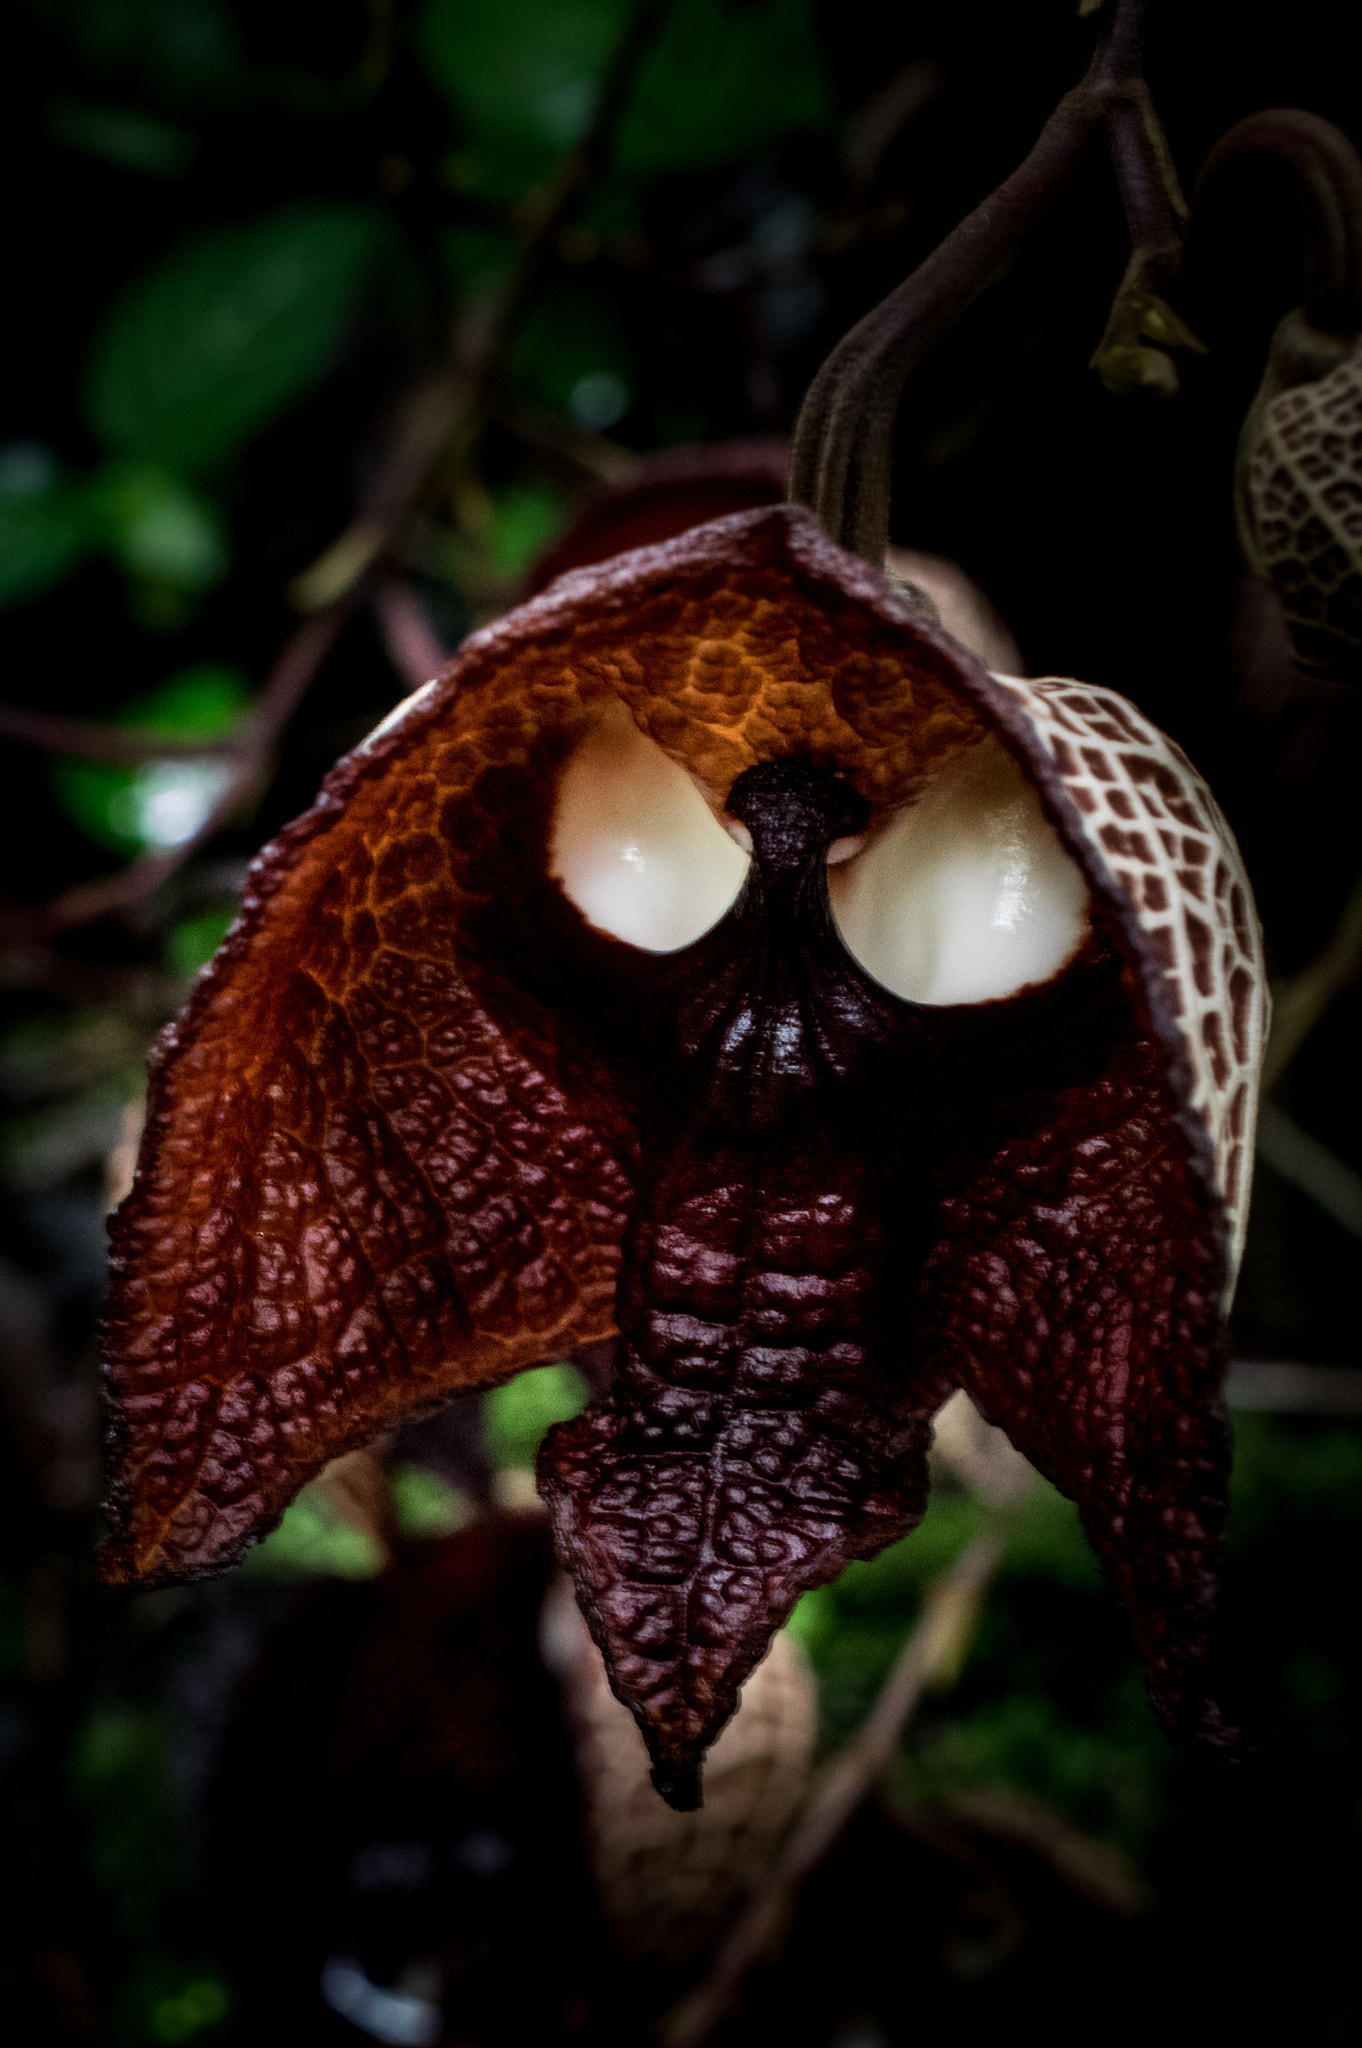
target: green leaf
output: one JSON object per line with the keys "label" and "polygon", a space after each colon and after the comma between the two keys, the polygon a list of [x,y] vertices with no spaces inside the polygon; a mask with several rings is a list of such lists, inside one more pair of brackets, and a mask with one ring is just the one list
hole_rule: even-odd
{"label": "green leaf", "polygon": [[175,177],[186,168],[197,148],[195,137],[185,129],[155,117],[119,107],[90,105],[62,100],[50,107],[46,126],[51,137],[60,144],[119,167],[161,177]]}
{"label": "green leaf", "polygon": [[111,462],[98,471],[90,486],[90,508],[108,549],[130,577],[177,591],[198,593],[214,587],[226,575],[231,559],[219,509],[181,480],[155,463]]}
{"label": "green leaf", "polygon": [[[125,854],[178,844],[193,834],[222,787],[226,765],[207,756],[203,759],[150,760],[135,767],[59,756],[51,765],[52,784],[60,804],[96,843]],[[113,723],[152,731],[177,740],[216,740],[230,730],[251,701],[244,673],[226,663],[197,664],[176,674],[155,690],[131,701],[114,716]]]}
{"label": "green leaf", "polygon": [[389,1477],[393,1512],[399,1534],[410,1540],[439,1539],[458,1532],[474,1518],[476,1510],[468,1498],[433,1470],[413,1463],[398,1465]]}
{"label": "green leaf", "polygon": [[511,575],[519,575],[560,531],[565,523],[563,502],[558,493],[545,484],[523,483],[508,486],[495,497],[488,550],[495,570]]}
{"label": "green leaf", "polygon": [[80,488],[60,478],[55,456],[38,442],[14,441],[0,449],[0,607],[21,603],[56,585],[89,551],[93,538],[86,500]]}
{"label": "green leaf", "polygon": [[626,21],[631,0],[578,0],[566,6],[559,0],[518,0],[512,9],[494,0],[426,0],[418,28],[419,46],[430,74],[466,121],[479,179],[468,178],[493,194],[513,197],[542,176],[558,154],[580,140],[590,119],[599,77]]}
{"label": "green leaf", "polygon": [[170,2044],[175,2048],[202,2032],[215,2026],[226,2017],[230,2004],[227,1986],[218,1978],[203,1973],[186,1978],[180,1987],[155,1999],[151,2006],[148,2030],[156,2042]]}
{"label": "green leaf", "polygon": [[489,1393],[484,1404],[484,1420],[488,1445],[495,1462],[502,1468],[532,1466],[540,1442],[551,1426],[579,1414],[590,1396],[586,1383],[577,1369],[565,1362],[544,1366],[524,1373]]}
{"label": "green leaf", "polygon": [[[660,41],[645,59],[616,139],[614,167],[632,178],[701,167],[751,153],[791,130],[823,126],[830,117],[830,100],[812,30],[810,0],[759,0],[739,8],[717,0],[680,0]],[[495,196],[513,196],[543,177],[556,157],[583,137],[591,117],[602,73],[627,23],[634,0],[578,0],[569,8],[554,0],[518,0],[513,10],[495,0],[426,0],[418,35],[427,68],[466,122],[469,163],[481,176],[460,178]]]}
{"label": "green leaf", "polygon": [[315,1489],[306,1488],[286,1509],[278,1527],[246,1558],[244,1569],[254,1576],[286,1578],[320,1576],[354,1579],[376,1578],[383,1569],[384,1559],[377,1541],[344,1519]]}
{"label": "green leaf", "polygon": [[382,217],[368,208],[312,204],[293,206],[246,225],[214,232],[184,245],[132,285],[111,313],[86,368],[86,409],[93,429],[116,452],[189,472],[221,465],[325,373],[337,355],[382,231]]}
{"label": "green leaf", "polygon": [[680,0],[656,49],[643,66],[638,86],[619,127],[613,160],[621,171],[639,177],[719,163],[763,149],[783,133],[825,127],[832,115],[832,103],[813,30],[811,0],[762,0],[739,8],[720,0]]}
{"label": "green leaf", "polygon": [[[513,367],[518,387],[528,396],[576,417],[578,393],[587,381],[611,378],[620,385],[628,402],[633,366],[626,338],[610,304],[583,284],[564,282],[542,294],[524,324],[514,352]],[[580,424],[604,425],[600,418]]]}
{"label": "green leaf", "polygon": [[164,951],[166,969],[174,978],[186,980],[196,974],[216,953],[236,915],[236,905],[203,911],[176,923],[167,935]]}
{"label": "green leaf", "polygon": [[447,229],[440,238],[440,248],[447,270],[460,296],[479,295],[496,289],[505,281],[516,262],[519,245],[511,233],[476,225],[460,224]]}
{"label": "green leaf", "polygon": [[176,1830],[168,1783],[169,1744],[164,1716],[156,1710],[120,1704],[96,1707],[76,1733],[67,1758],[71,1793],[85,1820],[88,1868],[95,1884],[112,1895],[117,1928],[124,1939],[145,1940],[155,1929],[161,1904],[184,1883],[183,1851]]}

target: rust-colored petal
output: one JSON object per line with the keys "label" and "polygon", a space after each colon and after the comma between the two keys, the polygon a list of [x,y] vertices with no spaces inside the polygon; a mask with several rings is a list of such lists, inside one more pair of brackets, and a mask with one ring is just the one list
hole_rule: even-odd
{"label": "rust-colored petal", "polygon": [[332,1457],[408,1414],[610,1333],[619,1239],[630,1200],[631,1124],[602,1075],[562,1045],[555,1018],[478,966],[467,930],[501,888],[516,894],[528,859],[542,883],[542,840],[555,762],[581,719],[572,683],[521,677],[514,658],[475,677],[450,721],[457,681],[440,686],[335,770],[317,806],[269,846],[253,868],[237,926],[155,1054],[140,1172],[112,1227],[111,1290],[105,1325],[113,1467],[104,1576],[154,1578],[219,1569],[273,1524],[298,1487]]}

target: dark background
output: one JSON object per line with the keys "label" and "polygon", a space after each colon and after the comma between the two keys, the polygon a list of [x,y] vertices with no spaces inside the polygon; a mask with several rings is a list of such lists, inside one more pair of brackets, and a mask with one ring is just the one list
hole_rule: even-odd
{"label": "dark background", "polygon": [[[138,701],[178,678],[162,727],[193,737],[254,696],[297,618],[288,586],[344,528],[390,445],[395,409],[511,265],[564,142],[526,113],[525,54],[581,16],[585,89],[625,10],[604,0],[506,0],[500,9],[351,0],[24,0],[5,19],[0,417],[0,620],[5,702],[87,718],[158,716]],[[358,604],[246,803],[164,886],[122,911],[55,931],[25,912],[132,856],[126,773],[88,777],[15,743],[0,764],[5,1095],[0,1492],[1,2025],[14,2039],[147,2041],[363,2038],[307,1999],[329,1942],[320,1821],[251,1808],[262,1867],[205,1821],[236,1685],[293,1599],[332,1601],[322,1633],[343,1660],[374,1582],[323,1552],[192,1592],[127,1597],[94,1589],[97,1416],[92,1395],[105,1173],[147,1044],[222,931],[245,858],[313,796],[321,773],[408,688],[366,603]],[[835,2043],[968,2038],[1009,2024],[1122,2041],[1150,2029],[1343,2044],[1362,2036],[1354,1963],[1362,1793],[1352,1572],[1362,1546],[1362,1430],[1342,1419],[1242,1416],[1225,1629],[1231,1687],[1260,1742],[1259,1761],[1223,1779],[1171,1757],[1141,1703],[1123,1628],[1058,1507],[1003,1578],[959,1687],[924,1715],[904,1765],[905,1812],[974,1784],[1011,1786],[1135,1859],[1156,1904],[1129,1923],[1049,1892],[1037,1858],[1007,1876],[1025,1931],[976,1970],[950,1963],[955,1893],[919,1837],[869,1815],[748,2018],[749,2036]],[[785,433],[826,349],[1012,168],[1087,59],[1095,26],[1058,0],[906,5],[684,0],[679,19],[720,53],[697,67],[664,38],[653,89],[670,122],[631,132],[545,250],[476,437],[437,469],[391,560],[444,646],[504,606],[624,452]],[[894,539],[958,559],[1004,611],[1032,673],[1076,674],[1123,690],[1182,743],[1217,792],[1248,857],[1278,980],[1320,952],[1362,867],[1358,693],[1293,671],[1269,602],[1244,583],[1229,504],[1234,445],[1276,321],[1300,296],[1300,237],[1289,183],[1264,173],[1216,217],[1177,299],[1209,353],[1184,359],[1178,399],[1113,398],[1087,366],[1129,252],[1117,190],[1099,141],[1084,176],[909,383],[898,424]],[[1362,141],[1347,5],[1165,4],[1151,8],[1146,72],[1186,188],[1221,131],[1263,105],[1312,108]],[[1355,1365],[1356,1238],[1263,1165],[1232,1341],[1238,1358]],[[156,314],[193,238],[280,220],[289,263],[333,263],[277,314],[301,367],[235,428],[212,411],[234,361],[220,296],[259,290],[247,244],[215,242],[219,299]],[[913,1611],[934,1556],[928,1526],[919,1553],[830,1594],[805,1633],[822,1681],[829,1737],[854,1725]],[[561,1892],[515,1898],[485,1936],[478,2040],[517,2039],[519,1974],[602,1970],[565,1847]],[[1338,997],[1280,1086],[1281,1103],[1344,1162],[1362,1166],[1357,989]],[[300,1901],[300,1980],[267,2023],[271,1971],[284,1972],[279,1869]],[[155,395],[176,381],[218,452],[186,457]],[[606,2036],[593,1977],[567,2019],[534,2019],[539,2038]],[[641,2039],[648,1987],[611,2006],[610,2026]],[[902,118],[873,153],[874,109],[896,80]],[[527,1720],[526,1752],[559,1739]]]}

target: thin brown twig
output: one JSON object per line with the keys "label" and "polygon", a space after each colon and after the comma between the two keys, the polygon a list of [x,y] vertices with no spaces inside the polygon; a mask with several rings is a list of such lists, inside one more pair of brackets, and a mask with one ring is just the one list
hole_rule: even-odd
{"label": "thin brown twig", "polygon": [[[602,80],[590,126],[582,142],[564,160],[555,176],[521,203],[522,247],[515,267],[500,293],[470,309],[456,325],[450,348],[450,364],[442,394],[432,393],[431,417],[417,437],[414,467],[420,470],[415,485],[402,493],[404,510],[414,504],[427,481],[462,462],[496,410],[512,337],[539,282],[561,228],[605,163],[639,67],[665,23],[676,0],[639,0]],[[369,572],[391,541],[396,522],[367,513],[352,523],[291,586],[292,600],[304,609],[332,601]]]}
{"label": "thin brown twig", "polygon": [[734,1924],[706,1976],[664,2019],[657,2033],[662,2048],[699,2048],[736,2004],[747,1973],[773,1948],[787,1922],[801,1887],[891,1763],[904,1728],[931,1683],[954,1668],[975,1627],[984,1595],[1007,1547],[1007,1526],[1000,1522],[976,1535],[927,1595],[920,1615],[857,1735],[829,1760],[770,1877]]}
{"label": "thin brown twig", "polygon": [[143,855],[125,868],[70,888],[34,909],[11,908],[5,915],[1,934],[10,943],[28,944],[144,900],[171,877],[219,828],[242,803],[265,768],[273,746],[347,620],[353,603],[348,598],[300,625],[284,645],[234,751],[230,775],[197,831],[179,845]]}
{"label": "thin brown twig", "polygon": [[0,738],[63,754],[133,766],[152,760],[205,757],[232,752],[233,739],[188,739],[157,735],[154,729],[123,727],[41,711],[20,705],[0,704]]}
{"label": "thin brown twig", "polygon": [[1334,931],[1316,958],[1288,981],[1274,988],[1272,1025],[1262,1071],[1262,1085],[1265,1092],[1273,1090],[1336,996],[1362,973],[1362,878],[1350,893]]}
{"label": "thin brown twig", "polygon": [[451,656],[434,634],[417,597],[408,585],[394,579],[383,584],[375,596],[374,604],[386,650],[394,667],[411,689],[418,689],[437,675],[448,663]]}

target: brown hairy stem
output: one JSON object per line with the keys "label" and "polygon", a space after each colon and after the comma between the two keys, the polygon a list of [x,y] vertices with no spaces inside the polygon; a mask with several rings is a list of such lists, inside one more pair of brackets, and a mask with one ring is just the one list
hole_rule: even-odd
{"label": "brown hairy stem", "polygon": [[[804,399],[795,433],[789,498],[814,510],[833,539],[878,567],[888,539],[894,421],[907,375],[988,284],[1004,260],[1047,211],[1080,166],[1095,127],[1107,121],[1141,274],[1128,271],[1117,300],[1125,325],[1138,320],[1152,295],[1147,273],[1154,258],[1162,268],[1175,268],[1180,246],[1177,217],[1181,199],[1168,151],[1139,71],[1143,0],[1116,0],[1103,26],[1087,77],[1062,99],[1024,162],[942,241],[918,268],[846,335],[823,364]],[[1149,338],[1173,346],[1196,345],[1176,321],[1164,335],[1149,329]],[[1157,378],[1137,375],[1115,389]]]}
{"label": "brown hairy stem", "polygon": [[912,274],[854,327],[829,355],[808,390],[796,424],[789,496],[813,510],[834,541],[878,566],[888,540],[893,425],[907,374],[978,296],[1008,253],[1041,217],[1073,173],[1101,116],[1101,103],[1082,86],[1063,99],[1023,164],[937,247]]}

